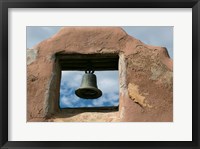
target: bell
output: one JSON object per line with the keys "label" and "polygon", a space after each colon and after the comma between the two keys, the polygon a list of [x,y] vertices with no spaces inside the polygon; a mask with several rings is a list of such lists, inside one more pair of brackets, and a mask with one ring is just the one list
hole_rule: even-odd
{"label": "bell", "polygon": [[86,99],[95,99],[101,97],[99,96],[103,96],[102,95],[101,89],[100,91],[97,87],[96,76],[94,73],[93,75],[94,71],[89,71],[89,73],[87,73],[87,70],[82,79],[81,86],[81,87],[76,90],[75,93],[78,97]]}

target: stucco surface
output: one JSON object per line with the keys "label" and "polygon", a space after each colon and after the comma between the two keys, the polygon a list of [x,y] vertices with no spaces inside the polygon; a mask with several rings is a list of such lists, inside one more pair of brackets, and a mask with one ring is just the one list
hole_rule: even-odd
{"label": "stucco surface", "polygon": [[[27,120],[30,121],[103,121],[119,121],[138,122],[173,121],[173,63],[168,54],[166,48],[162,47],[147,45],[135,38],[128,35],[125,31],[118,27],[64,27],[56,34],[50,38],[39,43],[29,54],[27,58],[28,62],[27,65]],[[119,99],[119,111],[110,113],[94,112],[84,112],[77,114],[68,113],[63,114],[58,107],[59,93],[60,79],[61,71],[58,60],[56,58],[56,53],[63,54],[119,54],[119,80],[120,84]],[[67,117],[63,117],[64,114]]]}

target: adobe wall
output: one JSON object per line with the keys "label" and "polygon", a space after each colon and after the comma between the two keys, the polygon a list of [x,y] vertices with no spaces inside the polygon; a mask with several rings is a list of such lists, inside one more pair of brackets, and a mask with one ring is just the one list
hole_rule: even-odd
{"label": "adobe wall", "polygon": [[[64,27],[56,34],[50,38],[43,41],[31,49],[27,49],[27,121],[86,121],[86,119],[90,121],[114,121],[142,122],[149,121],[153,122],[158,121],[173,121],[173,66],[172,61],[169,57],[166,49],[167,48],[147,45],[136,39],[128,35],[125,31],[118,27]],[[56,58],[56,53],[69,54],[112,54],[114,53],[119,55],[119,80],[120,84],[119,97],[119,111],[107,112],[89,112],[75,111],[61,112],[58,106],[61,69]]]}

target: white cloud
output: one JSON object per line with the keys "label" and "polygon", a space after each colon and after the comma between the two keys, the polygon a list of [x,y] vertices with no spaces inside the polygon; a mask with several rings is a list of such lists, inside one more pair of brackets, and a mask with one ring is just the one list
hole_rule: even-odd
{"label": "white cloud", "polygon": [[100,89],[101,89],[103,93],[108,93],[117,92],[118,90],[118,80],[116,80],[112,78],[105,78],[101,80],[99,80],[98,85]]}
{"label": "white cloud", "polygon": [[99,71],[95,73],[97,76],[97,80],[98,88],[102,90],[103,93],[109,93],[118,92],[119,90],[119,84],[118,71]]}
{"label": "white cloud", "polygon": [[61,101],[61,105],[65,106],[69,106],[69,107],[73,106],[73,104],[69,98],[70,97],[63,96],[65,97],[62,97],[60,101]]}
{"label": "white cloud", "polygon": [[81,82],[83,74],[84,74],[83,72],[75,71],[62,71],[61,84],[64,83],[66,83],[68,87],[72,88],[76,88],[80,87]]}
{"label": "white cloud", "polygon": [[61,107],[78,107],[76,106],[81,107],[81,106],[84,107],[88,106],[84,104],[81,99],[76,96],[76,95],[73,94],[69,96],[64,96],[60,97],[60,103]]}
{"label": "white cloud", "polygon": [[111,96],[110,97],[106,95],[105,95],[98,99],[94,100],[93,100],[92,104],[95,106],[104,106],[105,104],[113,106],[117,106],[119,103],[119,96],[117,96],[117,94],[113,97],[117,97],[115,98],[110,98]]}
{"label": "white cloud", "polygon": [[92,104],[95,106],[104,106],[102,105],[110,99],[106,99],[105,97],[100,98],[95,100],[93,100]]}
{"label": "white cloud", "polygon": [[117,92],[113,93],[111,93],[107,94],[107,98],[112,100],[113,101],[117,101],[119,97],[119,93]]}

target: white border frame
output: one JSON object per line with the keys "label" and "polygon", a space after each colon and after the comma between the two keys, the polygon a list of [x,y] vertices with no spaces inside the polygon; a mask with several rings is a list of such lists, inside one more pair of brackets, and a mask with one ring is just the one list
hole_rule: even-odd
{"label": "white border frame", "polygon": [[[27,8],[23,9],[15,8],[10,8],[8,13],[9,25],[9,74],[8,78],[9,82],[9,108],[9,125],[8,140],[11,141],[192,141],[192,8],[176,9],[169,8],[163,9],[157,9],[153,8],[143,9],[134,8],[128,9],[90,9],[86,8],[78,9],[33,9]],[[174,26],[174,54],[173,58],[174,64],[174,97],[174,123],[137,123],[135,122],[123,123],[53,123],[53,122],[26,123],[26,26]]]}

